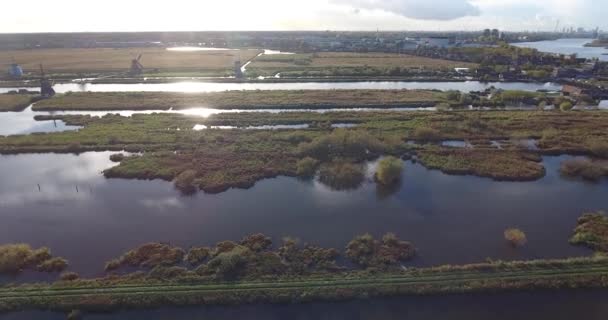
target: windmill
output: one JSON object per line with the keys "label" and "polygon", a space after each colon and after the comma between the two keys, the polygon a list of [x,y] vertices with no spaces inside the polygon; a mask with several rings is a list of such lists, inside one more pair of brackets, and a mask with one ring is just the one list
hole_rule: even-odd
{"label": "windmill", "polygon": [[43,98],[47,98],[51,97],[55,95],[55,91],[53,88],[52,82],[48,79],[46,78],[42,63],[41,65],[40,63],[40,72],[41,76],[40,81],[40,89],[41,95]]}
{"label": "windmill", "polygon": [[8,71],[9,76],[14,79],[20,79],[23,75],[23,71],[22,67],[18,64],[16,62],[14,57],[12,57],[12,61]]}
{"label": "windmill", "polygon": [[140,61],[142,57],[142,54],[139,54],[136,58],[131,61],[131,66],[129,72],[130,75],[139,75],[143,74],[144,68]]}

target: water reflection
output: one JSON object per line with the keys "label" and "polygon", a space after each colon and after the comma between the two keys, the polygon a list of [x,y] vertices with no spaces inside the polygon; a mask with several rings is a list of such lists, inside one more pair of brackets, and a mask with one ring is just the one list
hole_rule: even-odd
{"label": "water reflection", "polygon": [[[371,177],[374,171],[372,164],[368,167],[361,188],[348,191],[334,191],[315,180],[306,181],[285,177],[261,181],[249,190],[234,189],[217,195],[200,193],[183,198],[170,182],[105,179],[100,172],[114,165],[109,159],[110,152],[75,154],[34,154],[0,157],[0,200],[0,218],[3,222],[0,243],[26,242],[36,246],[50,246],[56,255],[67,257],[73,270],[86,276],[101,275],[104,262],[135,246],[152,241],[163,241],[186,247],[193,245],[209,245],[225,239],[240,239],[245,234],[262,232],[276,240],[288,235],[321,245],[341,248],[356,235],[368,232],[377,235],[392,232],[416,244],[421,254],[412,264],[417,265],[480,262],[487,257],[509,259],[577,256],[589,254],[586,249],[569,245],[568,240],[578,217],[582,212],[604,209],[608,206],[605,195],[608,190],[608,181],[592,184],[562,179],[558,172],[560,162],[568,157],[546,157],[547,176],[536,182],[496,182],[489,179],[465,176],[449,176],[407,161],[401,180],[403,185],[395,189],[381,191]],[[502,234],[505,228],[517,226],[527,233],[530,242],[518,252],[505,244]]]}
{"label": "water reflection", "polygon": [[[535,91],[542,90],[557,91],[561,90],[561,85],[553,83],[500,82],[491,82],[485,83],[476,81],[456,82],[417,82],[395,81],[361,81],[359,82],[294,82],[272,83],[261,82],[255,83],[231,83],[209,82],[190,82],[156,83],[108,84],[97,84],[87,83],[83,84],[69,83],[56,84],[54,88],[58,93],[75,92],[182,92],[190,93],[205,92],[216,92],[236,90],[323,90],[346,89],[370,89],[374,90],[383,89],[411,89],[448,90],[457,90],[465,92],[480,91],[493,87],[505,90],[516,90]],[[0,93],[5,93],[20,88],[0,88]]]}

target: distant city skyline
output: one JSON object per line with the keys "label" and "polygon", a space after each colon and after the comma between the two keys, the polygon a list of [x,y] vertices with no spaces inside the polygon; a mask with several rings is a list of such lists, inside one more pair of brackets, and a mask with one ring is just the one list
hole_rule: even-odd
{"label": "distant city skyline", "polygon": [[56,0],[52,1],[11,1],[3,4],[3,17],[0,21],[0,33],[41,32],[132,31],[219,31],[314,30],[417,30],[440,31],[459,30],[468,31],[495,28],[508,31],[560,31],[564,28],[608,29],[604,16],[608,9],[608,2],[601,0],[433,0],[308,0],[304,1],[264,0],[253,1],[243,0],[202,1],[190,0],[175,0],[168,2],[145,2],[110,0],[87,2],[72,0]]}

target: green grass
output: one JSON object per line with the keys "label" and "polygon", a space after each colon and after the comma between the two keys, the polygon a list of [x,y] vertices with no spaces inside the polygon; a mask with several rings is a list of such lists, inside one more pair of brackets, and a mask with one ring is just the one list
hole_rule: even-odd
{"label": "green grass", "polygon": [[[221,192],[232,187],[248,188],[261,179],[283,175],[298,176],[298,161],[308,156],[325,164],[337,159],[358,163],[385,155],[400,156],[416,153],[423,165],[452,174],[470,174],[500,180],[530,181],[545,176],[540,155],[579,154],[605,157],[606,127],[608,113],[601,111],[569,112],[549,111],[500,111],[478,112],[459,111],[441,112],[400,112],[396,111],[354,112],[338,111],[326,113],[295,112],[277,113],[228,113],[214,115],[206,118],[173,114],[136,115],[132,117],[110,115],[100,118],[84,116],[40,116],[36,119],[63,119],[67,124],[84,126],[78,131],[0,137],[0,153],[46,152],[76,152],[114,150],[145,153],[123,159],[118,166],[105,171],[108,177],[173,180],[186,171],[191,173],[180,178],[186,188],[191,185],[208,192]],[[283,124],[311,124],[310,129],[269,130],[221,129],[191,130],[197,124],[212,126],[232,126],[241,127]],[[471,143],[473,148],[462,149],[440,147],[438,143],[445,140],[463,140]],[[529,138],[538,139],[538,150],[529,150],[516,141]],[[358,127],[347,129],[331,129],[330,123],[355,123]],[[491,146],[491,140],[506,140],[501,150]],[[416,145],[406,144],[409,140],[418,141]]]}
{"label": "green grass", "polygon": [[223,283],[198,283],[193,280],[183,283],[162,281],[143,283],[134,282],[108,283],[75,281],[58,283],[53,285],[28,285],[17,287],[5,287],[0,289],[0,310],[5,312],[38,309],[65,311],[76,309],[88,312],[120,310],[126,308],[149,308],[165,306],[265,303],[285,303],[316,301],[330,301],[380,296],[445,294],[452,293],[489,292],[521,290],[571,288],[603,288],[607,286],[608,263],[605,258],[584,258],[568,260],[546,260],[526,262],[500,262],[467,266],[449,266],[436,268],[416,269],[401,272],[372,274],[358,273],[281,279]]}
{"label": "green grass", "polygon": [[98,93],[92,92],[63,94],[37,103],[32,109],[40,111],[61,110],[153,110],[184,109],[198,107],[221,109],[253,109],[266,108],[270,109],[283,108],[337,108],[374,107],[378,108],[432,106],[443,99],[443,93],[425,90],[277,90],[269,91],[234,91],[190,94],[178,93],[146,92],[116,93]]}

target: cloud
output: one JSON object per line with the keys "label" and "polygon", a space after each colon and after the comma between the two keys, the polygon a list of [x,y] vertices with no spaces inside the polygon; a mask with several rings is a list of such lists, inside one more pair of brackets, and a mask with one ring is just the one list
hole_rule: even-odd
{"label": "cloud", "polygon": [[350,6],[356,9],[373,10],[379,10],[388,12],[412,19],[431,20],[452,20],[468,16],[476,16],[480,14],[479,8],[471,3],[467,0],[330,0],[330,2],[337,4]]}

